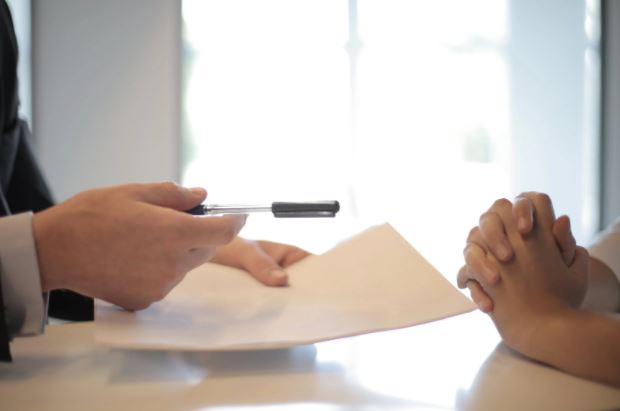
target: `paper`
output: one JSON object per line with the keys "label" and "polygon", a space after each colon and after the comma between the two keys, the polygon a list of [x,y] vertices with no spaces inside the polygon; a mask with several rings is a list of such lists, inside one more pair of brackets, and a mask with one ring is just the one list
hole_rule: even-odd
{"label": "paper", "polygon": [[322,255],[308,257],[287,270],[290,276],[288,287],[268,287],[260,284],[244,271],[214,264],[206,264],[194,270],[163,300],[140,312],[128,312],[97,300],[95,318],[96,340],[114,347],[145,349],[206,350],[238,350],[282,348],[366,333],[406,327],[474,310],[474,304],[457,290],[389,225],[385,224],[370,229],[338,245]]}

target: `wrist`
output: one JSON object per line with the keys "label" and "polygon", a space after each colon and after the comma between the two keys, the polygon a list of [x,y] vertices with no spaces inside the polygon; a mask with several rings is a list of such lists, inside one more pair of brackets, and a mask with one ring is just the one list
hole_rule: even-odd
{"label": "wrist", "polygon": [[53,248],[54,240],[50,235],[49,223],[47,217],[48,211],[43,211],[34,214],[32,220],[32,227],[39,269],[42,291],[46,292],[63,287],[58,277],[54,272],[52,265],[53,258]]}
{"label": "wrist", "polygon": [[559,305],[551,310],[538,312],[525,319],[526,323],[522,328],[518,336],[514,334],[506,342],[510,347],[533,359],[544,360],[548,354],[544,351],[553,350],[554,345],[552,342],[557,340],[559,336],[563,334],[564,330],[568,329],[578,313],[579,310],[563,305]]}
{"label": "wrist", "polygon": [[549,325],[565,319],[573,309],[559,300],[553,301],[547,301],[544,306],[528,304],[523,305],[515,310],[507,311],[497,310],[492,314],[492,318],[504,342],[513,349],[530,357],[537,345],[539,340],[544,337]]}

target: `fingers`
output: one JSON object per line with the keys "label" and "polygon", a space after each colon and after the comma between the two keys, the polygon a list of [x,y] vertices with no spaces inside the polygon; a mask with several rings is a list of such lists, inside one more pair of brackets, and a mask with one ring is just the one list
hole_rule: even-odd
{"label": "fingers", "polygon": [[253,248],[252,252],[248,252],[241,258],[241,266],[260,282],[266,285],[273,286],[280,286],[288,284],[288,275],[281,267],[278,262],[264,251],[258,246],[258,245]]}
{"label": "fingers", "polygon": [[481,215],[479,222],[479,229],[484,242],[493,255],[500,261],[505,262],[510,260],[513,255],[513,250],[508,238],[504,222],[498,212],[500,207],[505,207],[505,205],[501,205],[497,202],[505,201],[512,205],[508,200],[498,200],[491,208],[490,210]]}
{"label": "fingers", "polygon": [[493,311],[493,302],[491,298],[486,294],[478,282],[471,280],[467,282],[467,287],[474,302],[483,313],[489,313]]}
{"label": "fingers", "polygon": [[238,234],[245,224],[248,215],[201,216],[180,215],[184,220],[184,225],[186,236],[194,248],[199,248],[222,245],[230,243]]}
{"label": "fingers", "polygon": [[484,291],[474,276],[469,270],[467,266],[463,266],[459,271],[457,278],[457,283],[460,289],[467,287],[473,300],[481,311],[488,313],[493,310],[493,301]]}
{"label": "fingers", "polygon": [[574,270],[582,272],[589,272],[589,252],[585,248],[580,246],[576,246],[575,251],[575,256],[573,262],[570,267]]}
{"label": "fingers", "polygon": [[141,200],[151,204],[182,211],[186,210],[195,206],[206,199],[207,193],[205,189],[197,187],[195,188],[185,188],[173,182],[161,182],[163,183],[143,184],[138,184],[128,185],[128,190],[131,190]]}
{"label": "fingers", "polygon": [[269,255],[276,260],[281,267],[285,268],[297,262],[310,255],[310,253],[300,248],[290,245],[261,240],[257,242],[261,248]]}
{"label": "fingers", "polygon": [[286,268],[296,263],[311,254],[303,249],[297,248],[284,256],[282,260],[278,261],[283,268]]}
{"label": "fingers", "polygon": [[[163,221],[172,226],[181,233],[181,237],[186,239],[192,248],[203,248],[226,244],[233,240],[244,226],[247,216],[243,215],[209,216],[194,216],[183,213],[169,213],[160,215]],[[202,188],[185,188],[172,182],[149,184],[134,184],[125,186],[125,189],[137,197],[140,201],[162,207],[182,211],[194,207],[206,198],[207,192]]]}
{"label": "fingers", "polygon": [[478,244],[472,243],[468,243],[464,251],[464,256],[466,264],[470,271],[484,277],[485,281],[493,285],[499,281],[499,273],[495,266],[488,260],[485,252]]}
{"label": "fingers", "polygon": [[590,272],[589,268],[590,266],[590,260],[588,251],[584,247],[577,246],[575,249],[575,254],[574,259],[570,267],[571,271],[574,275],[574,283],[572,288],[575,292],[575,295],[571,296],[570,301],[574,307],[579,307],[583,302],[589,282]]}
{"label": "fingers", "polygon": [[576,241],[571,230],[570,220],[568,216],[564,215],[559,217],[554,223],[552,229],[553,234],[560,250],[564,261],[567,265],[571,265],[576,255]]}
{"label": "fingers", "polygon": [[458,287],[462,289],[466,287],[467,281],[468,281],[473,278],[469,275],[468,268],[466,265],[461,267],[457,275],[457,283]]}
{"label": "fingers", "polygon": [[283,269],[310,255],[307,251],[294,246],[267,241],[249,241],[245,243],[251,245],[251,248],[241,260],[242,268],[249,272],[259,281],[264,284],[272,286],[279,286],[288,284],[288,276]]}
{"label": "fingers", "polygon": [[182,263],[181,270],[186,273],[203,264],[210,260],[214,255],[216,251],[216,247],[207,247],[203,248],[196,248],[189,250],[186,257]]}
{"label": "fingers", "polygon": [[534,215],[535,207],[532,200],[525,192],[516,197],[513,207],[513,216],[517,224],[517,228],[520,234],[524,235],[530,232],[534,226]]}
{"label": "fingers", "polygon": [[550,228],[555,220],[555,214],[552,202],[549,196],[545,193],[531,192],[526,192],[519,195],[518,198],[528,199],[531,201],[535,209],[536,219],[536,224],[545,227]]}

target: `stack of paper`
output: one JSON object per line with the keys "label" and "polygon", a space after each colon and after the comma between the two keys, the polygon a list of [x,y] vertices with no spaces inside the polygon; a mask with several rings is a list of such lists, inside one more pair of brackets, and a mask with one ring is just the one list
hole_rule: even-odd
{"label": "stack of paper", "polygon": [[473,303],[457,290],[389,225],[385,224],[370,229],[338,245],[322,255],[309,257],[288,268],[290,279],[288,287],[265,287],[244,271],[214,264],[207,264],[194,270],[162,301],[143,311],[131,313],[100,301],[96,305],[95,323],[97,340],[110,346],[145,349],[211,350],[263,349],[287,347],[372,332],[406,327],[455,315],[475,309]]}

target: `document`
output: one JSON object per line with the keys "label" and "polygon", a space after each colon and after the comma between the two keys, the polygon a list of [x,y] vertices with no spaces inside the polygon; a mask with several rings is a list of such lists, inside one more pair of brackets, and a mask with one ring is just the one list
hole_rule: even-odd
{"label": "document", "polygon": [[142,311],[128,312],[105,302],[97,301],[95,312],[95,337],[98,342],[115,347],[139,349],[184,350],[250,350],[283,348],[368,333],[407,327],[452,316],[473,310],[475,306],[430,264],[388,223],[369,229],[339,244],[322,255],[310,256],[288,268],[289,285],[285,287],[269,287],[262,285],[242,270],[209,263],[195,269],[163,300]]}

